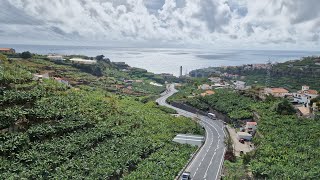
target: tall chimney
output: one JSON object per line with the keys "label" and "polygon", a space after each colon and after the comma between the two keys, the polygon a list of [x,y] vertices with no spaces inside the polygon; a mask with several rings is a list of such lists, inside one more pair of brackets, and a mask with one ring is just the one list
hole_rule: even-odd
{"label": "tall chimney", "polygon": [[178,77],[182,77],[182,71],[183,69],[181,65],[180,68],[180,76]]}

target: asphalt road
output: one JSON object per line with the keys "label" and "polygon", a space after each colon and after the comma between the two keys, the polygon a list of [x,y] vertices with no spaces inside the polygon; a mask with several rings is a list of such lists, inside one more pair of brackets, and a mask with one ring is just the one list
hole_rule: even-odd
{"label": "asphalt road", "polygon": [[225,134],[223,130],[223,126],[224,126],[222,122],[218,120],[213,120],[205,116],[198,115],[178,108],[172,106],[166,103],[166,99],[171,96],[178,91],[175,89],[173,83],[167,86],[167,91],[162,94],[161,98],[156,100],[159,104],[176,110],[180,114],[186,117],[196,118],[200,119],[200,124],[205,128],[206,134],[206,139],[204,144],[198,152],[193,160],[186,169],[186,171],[190,172],[193,180],[215,180],[220,178],[219,173],[222,167],[225,148],[224,141]]}

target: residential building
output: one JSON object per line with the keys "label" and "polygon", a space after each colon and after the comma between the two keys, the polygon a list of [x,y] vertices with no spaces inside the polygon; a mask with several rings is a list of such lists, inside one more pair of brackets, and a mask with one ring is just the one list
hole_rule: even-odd
{"label": "residential building", "polygon": [[44,73],[46,74],[33,74],[33,80],[38,81],[36,80],[49,79],[50,78],[49,73]]}
{"label": "residential building", "polygon": [[253,140],[252,139],[252,135],[246,132],[237,132],[237,136],[238,140],[243,139],[249,141]]}
{"label": "residential building", "polygon": [[247,84],[243,81],[237,81],[233,84],[235,84],[235,89],[240,90],[244,90],[246,88],[245,84]]}
{"label": "residential building", "polygon": [[310,89],[310,87],[305,85],[303,86],[302,86],[301,90],[300,90],[296,93],[292,93],[293,98],[295,99],[292,101],[300,104],[302,104],[306,107],[309,107],[310,101],[315,98],[319,96],[317,91],[315,90]]}
{"label": "residential building", "polygon": [[95,60],[90,60],[78,58],[73,58],[69,60],[75,63],[82,64],[95,64],[98,62]]}
{"label": "residential building", "polygon": [[135,80],[136,83],[143,83],[143,80]]}
{"label": "residential building", "polygon": [[211,82],[215,83],[219,83],[223,80],[219,77],[211,77],[209,78],[208,78]]}
{"label": "residential building", "polygon": [[10,54],[14,54],[15,53],[15,49],[11,48],[0,48],[0,53]]}
{"label": "residential building", "polygon": [[305,117],[309,117],[311,114],[310,108],[308,107],[300,106],[302,107],[298,107],[297,109],[300,116]]}
{"label": "residential building", "polygon": [[247,122],[245,128],[247,131],[248,132],[253,132],[257,130],[257,122]]}
{"label": "residential building", "polygon": [[207,84],[203,84],[197,87],[199,88],[197,89],[208,90],[212,89],[213,88],[209,85]]}
{"label": "residential building", "polygon": [[284,96],[288,95],[289,91],[287,89],[283,88],[265,88],[264,90],[264,94],[267,95],[273,95],[275,97],[286,97]]}
{"label": "residential building", "polygon": [[63,59],[64,61],[63,56],[59,55],[48,55],[47,58],[53,61],[63,61]]}
{"label": "residential building", "polygon": [[220,83],[216,83],[213,85],[211,85],[211,88],[222,88],[228,86],[228,84]]}

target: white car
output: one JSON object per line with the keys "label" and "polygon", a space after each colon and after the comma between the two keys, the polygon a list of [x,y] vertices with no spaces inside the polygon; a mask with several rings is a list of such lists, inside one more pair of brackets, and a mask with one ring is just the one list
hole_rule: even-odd
{"label": "white car", "polygon": [[184,172],[181,177],[181,180],[191,180],[191,177],[190,172]]}
{"label": "white car", "polygon": [[214,120],[216,120],[216,115],[212,113],[208,113],[208,117]]}

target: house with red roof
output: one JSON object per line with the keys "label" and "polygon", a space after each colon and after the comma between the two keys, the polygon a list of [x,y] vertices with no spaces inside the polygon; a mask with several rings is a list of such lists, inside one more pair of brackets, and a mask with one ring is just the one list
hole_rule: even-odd
{"label": "house with red roof", "polygon": [[14,54],[15,53],[15,49],[11,48],[0,48],[0,53],[10,54]]}
{"label": "house with red roof", "polygon": [[297,91],[296,93],[292,93],[294,99],[293,101],[297,103],[302,104],[306,107],[309,107],[310,101],[315,98],[319,96],[318,92],[315,90],[310,89],[310,87],[306,85],[304,85],[301,90]]}
{"label": "house with red roof", "polygon": [[286,97],[284,96],[288,95],[289,91],[287,89],[283,88],[265,88],[264,90],[264,94],[267,95],[273,95],[275,97]]}
{"label": "house with red roof", "polygon": [[245,128],[246,131],[249,132],[255,132],[257,129],[257,122],[247,122]]}

